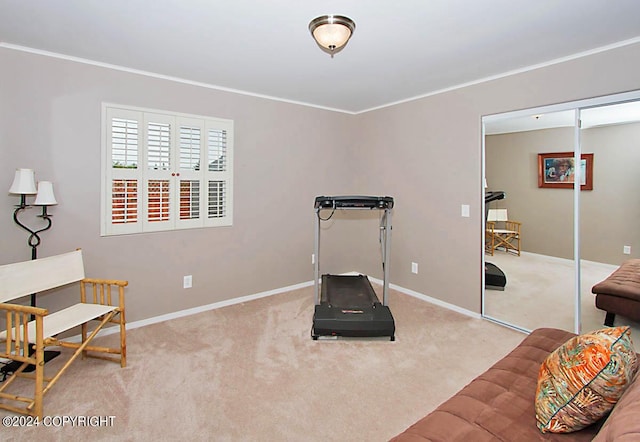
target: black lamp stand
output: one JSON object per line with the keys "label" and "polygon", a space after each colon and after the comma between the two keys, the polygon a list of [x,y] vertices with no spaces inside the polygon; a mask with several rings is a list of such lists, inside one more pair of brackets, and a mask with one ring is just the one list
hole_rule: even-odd
{"label": "black lamp stand", "polygon": [[[47,205],[42,205],[42,215],[36,215],[46,221],[46,226],[38,230],[33,230],[28,227],[19,220],[18,216],[22,211],[31,207],[26,204],[26,195],[21,193],[21,200],[20,205],[16,206],[13,217],[15,223],[31,234],[28,238],[28,244],[31,248],[31,259],[33,260],[37,259],[37,248],[40,244],[41,240],[38,234],[51,228],[52,224],[51,216],[47,212]],[[36,307],[36,293],[31,294],[31,306]]]}
{"label": "black lamp stand", "polygon": [[[38,234],[51,228],[52,224],[51,216],[47,212],[47,206],[43,205],[41,214],[36,216],[43,219],[46,223],[45,227],[38,230],[33,230],[21,222],[18,217],[21,212],[33,206],[26,205],[26,195],[22,193],[20,203],[16,208],[13,215],[14,222],[30,234],[28,238],[28,244],[31,248],[31,260],[37,259],[37,248],[41,242],[40,236]],[[15,372],[20,366],[20,362],[14,361],[2,367],[0,371],[5,376],[9,373]],[[44,361],[46,362],[58,356],[61,352],[57,351],[48,350],[44,352]],[[30,294],[30,303],[32,307],[36,307],[36,293]],[[32,365],[28,365],[23,372],[31,372],[36,368]],[[32,314],[31,320],[35,319]]]}

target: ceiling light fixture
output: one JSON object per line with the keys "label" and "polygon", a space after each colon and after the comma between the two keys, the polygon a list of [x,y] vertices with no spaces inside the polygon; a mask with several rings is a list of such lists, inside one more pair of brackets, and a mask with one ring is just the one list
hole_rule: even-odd
{"label": "ceiling light fixture", "polygon": [[352,36],[356,26],[353,20],[347,17],[339,15],[325,15],[313,19],[309,24],[309,29],[314,39],[321,49],[330,54],[333,59],[334,54],[342,50]]}

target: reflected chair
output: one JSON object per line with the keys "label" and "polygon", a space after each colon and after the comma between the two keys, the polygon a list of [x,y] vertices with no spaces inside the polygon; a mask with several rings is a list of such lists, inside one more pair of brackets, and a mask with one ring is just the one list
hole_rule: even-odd
{"label": "reflected chair", "polygon": [[508,216],[507,209],[488,209],[485,242],[485,251],[493,256],[495,250],[501,249],[508,253],[516,254],[519,257],[521,253],[521,222],[517,221],[509,220]]}

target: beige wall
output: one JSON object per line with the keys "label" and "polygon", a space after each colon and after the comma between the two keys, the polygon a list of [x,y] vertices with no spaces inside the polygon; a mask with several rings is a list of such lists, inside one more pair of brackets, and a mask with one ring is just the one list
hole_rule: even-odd
{"label": "beige wall", "polygon": [[[363,189],[393,194],[398,200],[394,215],[391,278],[393,283],[476,312],[481,310],[483,233],[481,205],[484,194],[481,182],[481,116],[640,89],[640,45],[634,45],[515,75],[359,115],[357,122],[359,134],[356,157],[368,164],[368,172],[359,184]],[[363,271],[370,273],[378,271],[379,266],[374,259],[368,259]],[[471,205],[471,218],[460,217],[462,203]],[[411,261],[418,262],[420,272],[417,276],[410,272]]]}
{"label": "beige wall", "polygon": [[[566,151],[573,151],[573,127],[486,136],[486,172],[490,189],[507,191],[507,199],[492,203],[491,207],[508,207],[510,217],[523,222],[523,237],[522,246],[525,251],[570,259],[573,259],[573,190],[567,189],[537,188],[538,153]],[[640,175],[636,170],[640,163],[640,123],[584,129],[581,134],[582,152],[594,154],[594,190],[581,192],[581,257],[588,260],[618,265],[627,258],[640,257],[640,231],[637,221],[640,217],[640,201],[638,190],[640,186]],[[632,255],[626,255],[622,253],[623,245],[631,245]]]}
{"label": "beige wall", "polygon": [[[88,276],[129,279],[127,306],[129,322],[312,280],[311,254],[313,249],[313,201],[316,194],[346,192],[352,179],[346,163],[352,134],[349,115],[229,93],[0,48],[0,173],[2,177],[0,203],[5,212],[0,218],[0,263],[31,258],[26,233],[13,223],[10,211],[20,198],[7,194],[16,167],[35,168],[38,179],[53,180],[59,205],[52,208],[53,228],[43,233],[39,257],[83,247]],[[106,237],[100,237],[100,192],[101,102],[107,102],[232,119],[235,123],[234,226],[228,227]],[[39,306],[55,305],[66,293],[40,297]],[[182,289],[183,275],[193,275],[193,289]],[[34,208],[23,218],[37,226]],[[327,261],[339,266],[344,256],[338,254]]]}
{"label": "beige wall", "polygon": [[[640,44],[354,116],[208,89],[0,48],[0,172],[8,189],[15,167],[35,167],[39,178],[54,181],[60,204],[54,208],[54,228],[42,236],[41,257],[83,246],[89,275],[129,279],[128,319],[132,321],[311,280],[310,256],[313,246],[313,197],[320,194],[387,194],[396,197],[391,263],[391,282],[472,311],[480,312],[482,239],[480,122],[483,115],[625,91],[640,88]],[[99,236],[100,103],[109,102],[227,118],[235,120],[235,176],[234,227],[195,230],[103,238]],[[322,231],[330,238],[323,259],[326,271],[354,269],[381,277],[377,236],[368,229],[378,223],[374,218]],[[0,218],[0,263],[29,258],[25,234],[11,221],[10,208],[18,199],[5,193],[1,199],[7,215]],[[183,290],[181,285],[184,274],[193,274],[193,289]],[[470,204],[471,217],[460,217],[460,204]],[[420,274],[410,274],[410,262],[419,262]],[[58,302],[52,294],[43,304]],[[331,246],[343,242],[347,250]]]}
{"label": "beige wall", "polygon": [[573,193],[571,189],[538,189],[538,153],[573,151],[574,141],[573,128],[564,127],[552,129],[488,136],[486,138],[486,173],[489,190],[502,190],[506,192],[506,199],[490,203],[491,208],[508,208],[510,218],[522,222],[522,246],[525,251],[570,259],[573,258]]}
{"label": "beige wall", "polygon": [[[594,153],[594,191],[581,193],[581,255],[583,259],[614,264],[619,264],[628,258],[640,258],[640,174],[637,169],[640,165],[640,123],[582,130],[582,151]],[[631,245],[631,255],[623,254],[623,245]]]}

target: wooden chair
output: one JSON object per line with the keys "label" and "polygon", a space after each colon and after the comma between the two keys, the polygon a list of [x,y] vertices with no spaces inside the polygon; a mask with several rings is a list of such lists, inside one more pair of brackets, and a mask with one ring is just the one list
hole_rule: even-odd
{"label": "wooden chair", "polygon": [[[6,322],[6,330],[0,333],[0,357],[16,362],[17,368],[0,386],[0,408],[14,412],[43,418],[43,397],[79,355],[120,362],[121,367],[126,367],[126,338],[124,292],[127,281],[85,278],[81,250],[72,252],[45,258],[0,266],[0,310]],[[24,296],[76,282],[79,282],[80,302],[50,315],[47,309],[10,303]],[[75,349],[72,355],[52,377],[45,377],[44,349],[49,346],[57,346]],[[120,342],[118,349],[91,345],[94,338],[109,322],[119,326]],[[34,383],[34,397],[11,394],[6,390],[19,378],[31,379]],[[61,333],[69,331],[80,326],[81,341],[56,337]],[[24,371],[31,366],[33,373]]]}
{"label": "wooden chair", "polygon": [[505,252],[521,255],[521,222],[509,220],[508,217],[507,209],[488,209],[486,228],[485,249],[490,255],[494,255],[494,250],[503,249]]}

